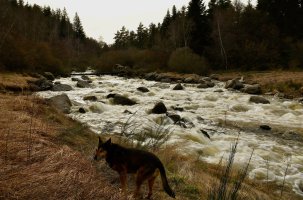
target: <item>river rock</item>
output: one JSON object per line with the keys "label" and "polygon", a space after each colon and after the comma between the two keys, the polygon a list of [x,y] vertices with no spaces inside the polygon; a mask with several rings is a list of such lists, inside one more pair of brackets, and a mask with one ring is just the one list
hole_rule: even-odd
{"label": "river rock", "polygon": [[80,111],[78,112],[83,114],[86,113],[85,109],[81,107],[81,109],[80,107],[78,111]]}
{"label": "river rock", "polygon": [[80,79],[75,77],[72,77],[71,80],[75,82],[81,81],[80,80]]}
{"label": "river rock", "polygon": [[43,77],[41,78],[40,78],[37,80],[32,81],[28,81],[28,82],[31,86],[31,88],[35,88],[35,90],[42,91],[44,91],[49,90],[53,88],[53,83],[45,78]]}
{"label": "river rock", "polygon": [[168,117],[173,120],[173,121],[175,124],[181,120],[182,119],[180,115],[173,113],[166,113],[167,117]]}
{"label": "river rock", "polygon": [[244,88],[241,89],[241,92],[251,94],[261,94],[261,88],[259,84],[255,84],[253,85],[245,85]]}
{"label": "river rock", "polygon": [[245,85],[241,82],[239,82],[241,81],[237,78],[230,80],[226,82],[225,87],[226,89],[231,88],[237,90],[239,90],[243,88],[244,86]]}
{"label": "river rock", "polygon": [[162,102],[158,102],[158,104],[157,102],[151,111],[153,114],[163,114],[167,112],[167,109],[164,103]]}
{"label": "river rock", "polygon": [[43,75],[47,80],[54,81],[55,80],[55,76],[50,72],[44,72]]}
{"label": "river rock", "polygon": [[65,84],[58,83],[60,84],[55,84],[52,89],[52,91],[71,91],[72,89],[73,88],[69,85]]}
{"label": "river rock", "polygon": [[76,85],[77,87],[82,88],[87,88],[91,86],[89,82],[81,80],[79,80]]}
{"label": "river rock", "polygon": [[259,104],[270,104],[270,101],[264,98],[265,97],[257,96],[251,96],[249,100],[251,102]]}
{"label": "river rock", "polygon": [[211,73],[210,78],[214,80],[219,80],[220,75],[218,74],[212,74]]}
{"label": "river rock", "polygon": [[173,90],[184,90],[184,88],[181,83],[179,83],[175,86],[174,86]]}
{"label": "river rock", "polygon": [[117,105],[135,105],[136,103],[136,102],[126,97],[119,94],[110,94],[106,96],[108,97],[106,98],[113,98],[113,103]]}
{"label": "river rock", "polygon": [[115,98],[113,97],[117,94],[113,93],[111,93],[107,95],[106,98]]}
{"label": "river rock", "polygon": [[144,78],[147,80],[155,80],[155,79],[157,75],[157,73],[156,72],[153,72],[145,74]]}
{"label": "river rock", "polygon": [[144,93],[149,92],[149,91],[150,90],[145,87],[138,87],[137,90]]}
{"label": "river rock", "polygon": [[83,97],[83,100],[88,101],[97,101],[98,100],[96,96],[92,95],[88,96]]}
{"label": "river rock", "polygon": [[205,83],[201,83],[196,87],[201,89],[202,87],[202,89],[205,88],[210,88],[215,86],[216,85],[212,82],[210,82],[206,81]]}
{"label": "river rock", "polygon": [[302,96],[303,94],[303,88],[302,86],[299,90],[301,94]]}
{"label": "river rock", "polygon": [[66,114],[69,114],[70,113],[70,109],[72,105],[72,104],[69,98],[66,94],[60,94],[62,95],[58,95],[53,97],[49,99],[51,105],[52,105],[58,110]]}
{"label": "river rock", "polygon": [[209,88],[207,84],[208,83],[200,83],[197,87],[197,88],[202,89]]}
{"label": "river rock", "polygon": [[193,76],[189,76],[191,77],[188,77],[184,79],[184,83],[198,83],[200,79],[200,78]]}
{"label": "river rock", "polygon": [[268,131],[272,129],[270,126],[266,125],[260,125],[260,129]]}
{"label": "river rock", "polygon": [[88,81],[92,81],[91,80],[87,75],[83,75],[81,76],[82,80]]}

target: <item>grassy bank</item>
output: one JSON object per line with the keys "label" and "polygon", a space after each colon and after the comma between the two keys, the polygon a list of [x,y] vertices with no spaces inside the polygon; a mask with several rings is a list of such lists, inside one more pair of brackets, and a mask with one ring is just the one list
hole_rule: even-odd
{"label": "grassy bank", "polygon": [[303,86],[303,71],[267,71],[261,72],[251,71],[249,72],[224,72],[220,73],[220,80],[224,81],[243,76],[245,81],[250,84],[256,83],[260,84],[262,89],[263,93],[271,93],[275,94],[279,92],[279,93],[283,93],[288,97],[292,98],[293,97],[303,97],[303,90],[301,89]]}
{"label": "grassy bank", "polygon": [[[96,163],[91,159],[97,144],[97,135],[81,124],[68,118],[51,107],[47,102],[32,95],[12,94],[0,94],[0,105],[1,109],[0,116],[0,199],[117,199],[121,200],[118,175],[103,162]],[[207,164],[195,158],[182,155],[178,150],[181,144],[175,144],[171,146],[164,146],[155,152],[163,162],[166,167],[170,185],[176,191],[177,199],[183,200],[190,199],[207,199],[210,190],[215,182],[220,180],[224,166]],[[280,199],[281,187],[271,183],[262,183],[245,179],[240,194],[247,199]],[[170,199],[163,191],[159,178],[155,185],[154,199]],[[295,200],[300,198],[293,193],[286,185],[282,196]],[[134,188],[134,177],[130,175],[129,186],[129,197]],[[237,170],[231,172],[231,181],[237,180]],[[20,75],[14,75],[12,80],[19,80],[27,79]],[[114,136],[113,141],[122,142],[120,138]],[[146,194],[147,187],[145,183],[143,190]]]}

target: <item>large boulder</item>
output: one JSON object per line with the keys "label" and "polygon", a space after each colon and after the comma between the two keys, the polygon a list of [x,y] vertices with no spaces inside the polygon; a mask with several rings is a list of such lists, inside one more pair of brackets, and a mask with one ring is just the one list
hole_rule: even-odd
{"label": "large boulder", "polygon": [[91,86],[89,82],[81,80],[79,80],[76,85],[77,87],[82,88],[87,88]]}
{"label": "large boulder", "polygon": [[54,81],[55,80],[55,76],[50,72],[44,72],[43,75],[47,80]]}
{"label": "large boulder", "polygon": [[108,97],[106,98],[113,98],[113,104],[120,105],[135,105],[136,103],[136,102],[126,97],[119,94],[110,94],[106,96]]}
{"label": "large boulder", "polygon": [[65,84],[55,84],[52,89],[52,91],[71,91],[72,89],[73,88],[69,85]]}
{"label": "large boulder", "polygon": [[45,78],[43,77],[41,78],[40,78],[36,80],[32,81],[28,81],[28,82],[31,86],[31,88],[35,88],[33,89],[40,91],[44,91],[49,90],[53,88],[53,83]]}
{"label": "large boulder", "polygon": [[257,96],[251,96],[249,100],[251,102],[259,104],[270,104],[270,101],[264,98],[265,97]]}
{"label": "large boulder", "polygon": [[244,88],[241,89],[241,93],[242,92],[250,94],[261,94],[261,88],[259,84],[256,84],[252,85],[245,85]]}
{"label": "large boulder", "polygon": [[158,102],[158,104],[157,102],[151,111],[153,114],[163,114],[167,112],[167,109],[164,103],[162,102]]}
{"label": "large boulder", "polygon": [[225,85],[225,87],[226,89],[231,88],[237,90],[239,90],[243,88],[244,86],[245,85],[241,82],[240,82],[239,78],[235,78],[237,79],[228,80]]}
{"label": "large boulder", "polygon": [[174,86],[173,90],[184,90],[184,87],[180,84],[182,83],[179,83],[175,86]]}
{"label": "large boulder", "polygon": [[70,109],[72,105],[72,104],[69,98],[66,94],[60,94],[62,95],[58,95],[51,98],[49,100],[51,104],[52,105],[58,110],[61,112],[65,113],[66,114],[70,113]]}

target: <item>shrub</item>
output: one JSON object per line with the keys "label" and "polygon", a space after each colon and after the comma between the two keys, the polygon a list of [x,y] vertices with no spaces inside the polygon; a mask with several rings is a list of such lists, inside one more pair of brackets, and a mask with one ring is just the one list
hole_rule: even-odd
{"label": "shrub", "polygon": [[182,73],[189,73],[206,74],[208,70],[208,65],[206,59],[196,54],[189,48],[178,48],[180,49],[175,50],[171,55],[168,62],[168,66],[171,71],[174,71]]}
{"label": "shrub", "polygon": [[99,60],[98,59],[96,69],[100,72],[111,72],[113,67],[117,64],[123,65],[124,66],[128,66],[136,70],[137,71],[141,71],[145,72],[148,71],[152,71],[163,68],[166,64],[168,59],[168,57],[167,53],[159,51],[149,50],[143,50],[135,49],[131,48],[133,49],[119,50],[113,50],[103,53]]}

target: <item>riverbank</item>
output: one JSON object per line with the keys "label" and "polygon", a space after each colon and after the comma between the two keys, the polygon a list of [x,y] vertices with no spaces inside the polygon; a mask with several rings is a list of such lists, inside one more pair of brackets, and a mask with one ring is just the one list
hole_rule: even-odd
{"label": "riverbank", "polygon": [[[68,198],[101,199],[119,199],[119,182],[116,174],[103,163],[99,164],[92,163],[91,158],[97,143],[97,135],[93,133],[86,127],[70,119],[53,109],[46,101],[31,95],[9,94],[2,94],[0,99],[2,111],[1,115],[1,156],[1,169],[4,175],[0,175],[0,189],[2,197],[6,199],[29,198],[34,199],[49,198],[64,199]],[[222,167],[206,163],[194,158],[181,155],[176,151],[183,143],[172,146],[166,146],[155,152],[161,159],[167,168],[169,180],[177,195],[177,199],[206,199],[210,188],[214,182],[218,181]],[[256,199],[256,195],[262,199],[279,199],[280,187],[271,182],[255,182],[251,180],[246,180],[244,193],[248,193],[251,199]],[[160,180],[157,181],[155,199],[169,199],[162,191]],[[285,185],[283,195],[295,200],[301,198],[293,193],[290,187]]]}
{"label": "riverbank", "polygon": [[261,87],[263,93],[269,93],[275,95],[280,95],[280,97],[291,98],[298,98],[303,97],[303,71],[272,71],[256,72],[252,71],[250,72],[225,72],[219,73],[219,80],[224,81],[230,80],[235,78],[244,77],[245,81],[250,84],[258,83]]}

